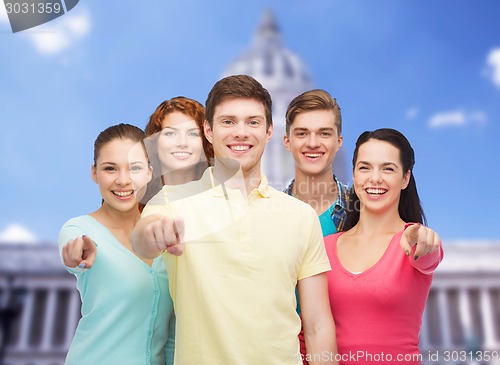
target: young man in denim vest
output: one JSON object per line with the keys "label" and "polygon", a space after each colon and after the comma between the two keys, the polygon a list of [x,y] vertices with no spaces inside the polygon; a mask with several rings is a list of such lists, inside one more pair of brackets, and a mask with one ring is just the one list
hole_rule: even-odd
{"label": "young man in denim vest", "polygon": [[340,108],[335,99],[326,90],[314,89],[303,93],[292,100],[287,109],[286,116],[286,134],[284,138],[285,147],[291,152],[295,162],[295,177],[285,190],[285,192],[311,205],[319,217],[324,236],[341,231],[345,222],[347,203],[347,186],[342,184],[333,173],[332,164],[338,151],[342,145],[342,120]]}

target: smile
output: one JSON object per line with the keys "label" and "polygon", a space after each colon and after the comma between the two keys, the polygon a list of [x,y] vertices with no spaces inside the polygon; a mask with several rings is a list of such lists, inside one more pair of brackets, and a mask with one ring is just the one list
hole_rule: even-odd
{"label": "smile", "polygon": [[305,152],[307,153],[303,153],[305,157],[310,158],[319,158],[323,156],[325,154],[321,152],[309,153]]}
{"label": "smile", "polygon": [[190,157],[193,154],[189,152],[173,152],[170,154],[177,158],[181,158],[181,159]]}
{"label": "smile", "polygon": [[230,145],[228,146],[232,151],[239,152],[243,152],[248,150],[252,147],[249,145]]}
{"label": "smile", "polygon": [[377,188],[368,188],[364,190],[371,195],[382,195],[386,193],[387,191],[387,189]]}
{"label": "smile", "polygon": [[120,197],[127,197],[133,194],[135,192],[132,190],[128,191],[112,191],[113,194]]}

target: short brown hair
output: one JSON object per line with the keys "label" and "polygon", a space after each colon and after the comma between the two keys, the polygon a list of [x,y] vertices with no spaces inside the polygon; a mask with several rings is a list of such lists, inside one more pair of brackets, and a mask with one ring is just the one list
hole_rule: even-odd
{"label": "short brown hair", "polygon": [[327,91],[320,89],[315,89],[313,90],[307,91],[299,95],[292,100],[289,105],[286,112],[286,134],[288,135],[295,119],[300,114],[308,111],[321,110],[330,110],[334,113],[337,130],[340,137],[342,130],[342,120],[340,108],[335,98],[332,97]]}
{"label": "short brown hair", "polygon": [[246,75],[234,75],[223,78],[214,85],[209,93],[206,101],[205,118],[212,129],[213,125],[213,120],[216,106],[223,102],[224,100],[232,98],[241,98],[254,99],[262,103],[265,109],[266,127],[269,128],[272,124],[272,100],[268,90],[263,87],[257,80],[250,76]]}

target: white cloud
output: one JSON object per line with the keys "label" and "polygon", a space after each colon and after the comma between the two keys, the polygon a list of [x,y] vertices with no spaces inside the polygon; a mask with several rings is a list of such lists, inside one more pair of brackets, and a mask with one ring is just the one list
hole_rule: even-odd
{"label": "white cloud", "polygon": [[6,9],[4,5],[4,4],[3,0],[0,5],[0,24],[5,23],[9,23],[9,21]]}
{"label": "white cloud", "polygon": [[487,68],[486,73],[488,77],[491,77],[491,82],[498,87],[500,87],[500,48],[496,48],[491,50],[488,56],[486,61],[487,65]]}
{"label": "white cloud", "polygon": [[77,11],[73,11],[62,16],[58,19],[48,23],[44,26],[37,27],[35,31],[27,32],[27,34],[37,50],[43,54],[50,55],[57,54],[75,43],[79,39],[83,38],[89,33],[91,24],[89,13],[80,7]]}
{"label": "white cloud", "polygon": [[16,223],[12,223],[5,228],[0,234],[0,244],[5,243],[28,244],[34,244],[38,242],[38,240],[35,235],[34,235],[25,227],[21,225]]}
{"label": "white cloud", "polygon": [[462,127],[473,124],[479,125],[483,125],[487,122],[487,117],[484,112],[480,111],[467,112],[463,110],[457,110],[453,111],[436,113],[429,119],[428,124],[431,128],[438,128],[451,126],[458,127]]}
{"label": "white cloud", "polygon": [[[81,13],[74,16],[68,21],[66,25],[71,32],[72,32],[74,36],[79,37],[83,37],[87,35],[90,29],[90,18],[87,11],[82,11]],[[70,17],[73,13],[70,15],[65,15]]]}
{"label": "white cloud", "polygon": [[414,107],[412,107],[406,111],[406,118],[409,119],[413,119],[417,117],[419,112],[418,108]]}

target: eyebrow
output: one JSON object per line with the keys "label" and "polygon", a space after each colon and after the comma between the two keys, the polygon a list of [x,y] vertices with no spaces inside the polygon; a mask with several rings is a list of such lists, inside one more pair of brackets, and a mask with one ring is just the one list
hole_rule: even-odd
{"label": "eyebrow", "polygon": [[[252,115],[250,116],[246,116],[245,119],[265,119],[265,116],[259,115]],[[219,119],[223,119],[226,118],[231,119],[235,119],[239,118],[235,115],[221,115],[217,118]]]}
{"label": "eyebrow", "polygon": [[[106,165],[112,165],[114,166],[118,164],[114,162],[110,162],[104,161],[106,162],[102,162],[99,166]],[[129,162],[129,164],[145,164],[145,162],[143,161],[132,161],[134,162]]]}
{"label": "eyebrow", "polygon": [[[169,126],[165,126],[167,127],[163,128],[163,130],[166,129],[170,129],[178,131],[179,129],[175,127]],[[197,127],[192,127],[194,128],[187,129],[187,131],[198,130],[200,129]]]}
{"label": "eyebrow", "polygon": [[[380,165],[385,166],[392,166],[397,167],[399,166],[395,163],[391,162],[384,162]],[[367,161],[358,161],[356,165],[360,164],[371,165],[373,164]]]}
{"label": "eyebrow", "polygon": [[[335,129],[331,127],[322,127],[324,128],[320,128],[317,130],[321,132],[324,131],[334,131]],[[302,127],[297,127],[292,129],[294,130],[292,131],[308,131],[311,129]]]}

